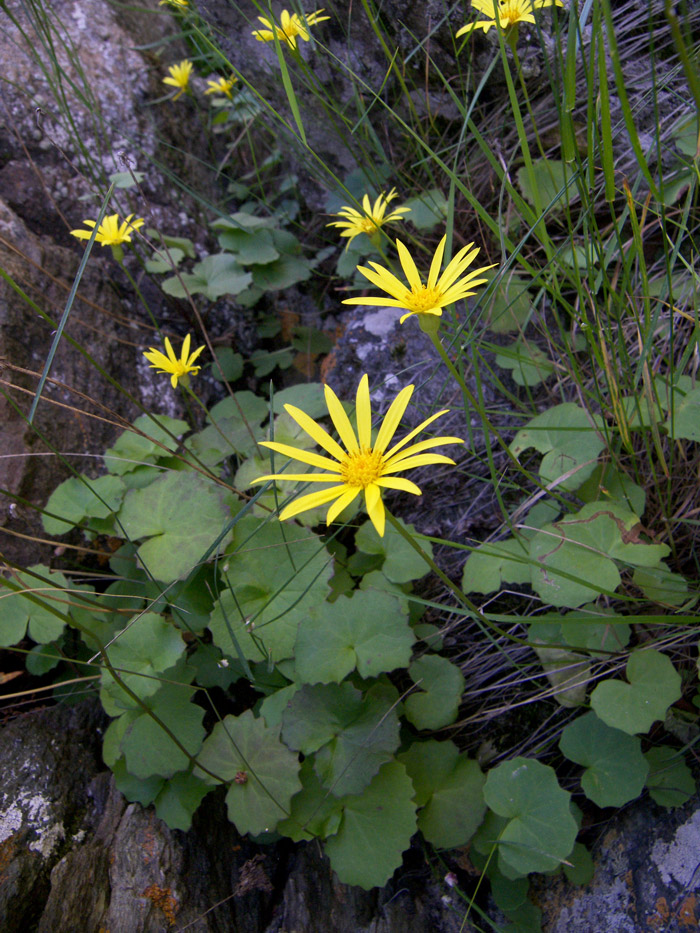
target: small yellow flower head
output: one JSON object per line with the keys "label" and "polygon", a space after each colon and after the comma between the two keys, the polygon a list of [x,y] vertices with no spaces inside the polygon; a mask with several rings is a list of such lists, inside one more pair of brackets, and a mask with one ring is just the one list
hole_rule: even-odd
{"label": "small yellow flower head", "polygon": [[220,94],[224,95],[230,99],[232,99],[232,89],[237,81],[237,77],[232,75],[230,78],[226,78],[220,77],[215,80],[209,79],[207,82],[208,86],[204,93],[205,95],[214,94]]}
{"label": "small yellow flower head", "polygon": [[485,33],[494,26],[500,26],[504,31],[522,22],[535,24],[533,13],[535,10],[552,5],[563,6],[562,0],[472,0],[472,7],[485,16],[490,18],[465,25],[456,33],[456,37],[467,36],[477,29],[482,29]]}
{"label": "small yellow flower head", "polygon": [[189,4],[189,0],[159,0],[159,5],[166,5],[178,9],[183,9],[188,8]]}
{"label": "small yellow flower head", "polygon": [[[99,226],[95,239],[103,246],[118,246],[123,243],[128,243],[132,242],[131,232],[141,227],[146,222],[142,218],[132,221],[134,214],[129,214],[120,225],[117,214],[112,215],[105,216]],[[79,239],[89,240],[96,221],[90,219],[82,221],[90,230],[76,229],[69,233]]]}
{"label": "small yellow flower head", "polygon": [[390,201],[397,197],[397,192],[394,187],[388,194],[380,194],[371,206],[368,194],[364,195],[362,203],[363,213],[349,206],[344,206],[333,216],[342,217],[343,220],[331,222],[327,226],[341,229],[340,236],[349,238],[346,246],[346,250],[354,238],[363,232],[371,237],[385,224],[397,221],[403,220],[403,214],[410,212],[410,208],[404,207],[398,207],[386,215],[387,207]]}
{"label": "small yellow flower head", "polygon": [[151,367],[160,372],[171,375],[171,384],[173,388],[177,387],[178,379],[185,379],[189,373],[197,375],[201,367],[193,365],[196,359],[205,348],[203,344],[190,355],[189,351],[191,339],[189,333],[183,340],[180,358],[176,357],[169,339],[165,337],[164,342],[167,355],[152,347],[143,354],[149,362]]}
{"label": "small yellow flower head", "polygon": [[297,46],[297,37],[305,42],[310,40],[310,35],[308,27],[329,19],[329,16],[322,16],[323,8],[317,11],[301,17],[295,13],[290,14],[286,9],[281,11],[279,25],[265,17],[259,16],[258,19],[265,28],[253,31],[252,35],[259,41],[274,42],[275,38],[281,42],[285,42],[291,48],[295,50]]}
{"label": "small yellow flower head", "polygon": [[408,285],[402,282],[388,270],[374,262],[368,262],[372,269],[361,266],[356,267],[372,284],[388,293],[391,297],[358,297],[343,300],[344,304],[355,305],[396,307],[408,311],[400,319],[400,324],[412,315],[440,317],[443,308],[474,293],[476,287],[486,283],[487,279],[478,277],[496,264],[476,269],[463,276],[464,272],[481,250],[472,243],[462,247],[439,276],[447,236],[443,236],[435,252],[430,268],[426,284],[423,283],[414,261],[404,244],[397,239],[396,243],[400,260]]}
{"label": "small yellow flower head", "polygon": [[180,96],[188,90],[191,73],[193,68],[191,60],[185,59],[178,64],[168,67],[169,77],[162,79],[164,83],[170,85],[178,89],[178,91],[172,99],[177,100]]}
{"label": "small yellow flower head", "polygon": [[330,387],[325,387],[326,402],[331,420],[344,447],[313,419],[295,406],[284,404],[287,413],[330,457],[276,442],[262,442],[263,447],[326,472],[293,474],[287,473],[262,476],[254,480],[255,484],[270,481],[313,482],[330,484],[329,488],[299,497],[284,508],[279,515],[281,521],[306,511],[330,503],[325,522],[330,525],[363,491],[366,511],[379,535],[383,537],[385,526],[385,510],[382,498],[382,489],[395,489],[421,496],[421,489],[410,480],[394,475],[406,470],[431,464],[454,464],[453,460],[441,454],[423,452],[440,445],[465,443],[460,438],[447,436],[426,439],[406,448],[407,443],[448,410],[435,413],[387,450],[410,400],[415,386],[410,385],[401,390],[390,406],[372,444],[372,416],[367,374],[360,379],[356,397],[356,431],[352,425],[342,405]]}

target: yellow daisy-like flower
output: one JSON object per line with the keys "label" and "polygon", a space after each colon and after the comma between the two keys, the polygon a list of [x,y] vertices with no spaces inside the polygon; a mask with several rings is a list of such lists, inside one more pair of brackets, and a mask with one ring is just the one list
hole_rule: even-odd
{"label": "yellow daisy-like flower", "polygon": [[446,436],[427,439],[407,447],[408,442],[448,410],[436,412],[387,451],[415,387],[410,385],[401,390],[390,406],[372,444],[372,417],[368,378],[366,374],[360,380],[356,396],[356,432],[332,388],[325,387],[326,404],[333,424],[345,449],[309,415],[294,406],[285,403],[285,410],[308,435],[328,453],[330,457],[275,442],[262,442],[262,446],[295,460],[326,471],[321,473],[275,474],[259,477],[253,482],[282,481],[331,483],[329,488],[302,496],[285,507],[279,515],[281,521],[306,511],[330,503],[325,522],[330,525],[346,507],[363,491],[366,511],[379,535],[383,537],[385,526],[385,510],[381,495],[383,489],[395,489],[421,496],[419,486],[407,479],[393,475],[405,470],[430,464],[454,464],[453,460],[441,454],[423,452],[439,445],[465,443],[461,438]]}
{"label": "yellow daisy-like flower", "polygon": [[171,384],[173,388],[177,387],[178,379],[182,379],[190,373],[197,375],[201,367],[193,365],[196,359],[205,348],[204,344],[190,354],[191,335],[187,334],[183,341],[180,358],[176,357],[169,339],[165,337],[164,342],[167,356],[157,349],[152,347],[143,354],[149,362],[151,367],[160,372],[171,375]]}
{"label": "yellow daisy-like flower", "polygon": [[303,41],[310,41],[310,35],[308,28],[331,17],[320,15],[324,12],[323,8],[317,11],[300,17],[297,13],[290,14],[286,9],[282,10],[278,24],[265,17],[259,16],[258,19],[265,28],[253,31],[252,35],[259,41],[272,42],[277,38],[280,42],[285,42],[292,49],[297,49],[297,37]]}
{"label": "yellow daisy-like flower", "polygon": [[170,6],[174,8],[183,9],[189,7],[189,0],[160,0],[159,5],[165,5]]}
{"label": "yellow daisy-like flower", "polygon": [[342,303],[352,305],[381,306],[395,307],[408,310],[400,319],[400,324],[413,314],[440,317],[443,308],[474,293],[476,287],[487,282],[481,275],[496,264],[476,269],[463,276],[464,272],[477,256],[480,250],[471,243],[460,249],[439,276],[446,240],[444,235],[435,252],[430,268],[426,284],[423,283],[414,261],[405,245],[397,239],[396,243],[400,260],[408,285],[402,282],[388,270],[374,262],[368,262],[372,269],[361,266],[356,267],[370,282],[393,297],[360,297],[345,299]]}
{"label": "yellow daisy-like flower", "polygon": [[184,93],[188,90],[190,77],[193,68],[193,64],[190,60],[186,59],[177,64],[173,65],[168,68],[169,76],[163,79],[163,83],[170,85],[178,89],[178,91],[172,99],[176,100]]}
{"label": "yellow daisy-like flower", "polygon": [[[145,220],[140,218],[132,222],[133,214],[128,215],[120,225],[118,213],[113,215],[105,216],[99,226],[95,239],[103,246],[117,246],[123,243],[132,243],[131,232],[143,226]],[[90,230],[76,229],[69,233],[79,239],[88,240],[97,222],[89,219],[82,221]]]}
{"label": "yellow daisy-like flower", "polygon": [[472,7],[490,19],[477,21],[466,25],[456,32],[456,36],[469,35],[476,29],[482,29],[485,33],[494,26],[499,26],[505,30],[517,25],[522,22],[535,24],[535,20],[533,15],[534,11],[552,5],[563,6],[562,0],[496,0],[472,0]]}
{"label": "yellow daisy-like flower", "polygon": [[363,232],[371,237],[385,224],[401,220],[403,214],[410,212],[410,208],[404,207],[397,207],[387,215],[386,212],[389,202],[399,195],[393,187],[388,194],[380,194],[372,206],[368,194],[364,195],[362,203],[363,213],[349,206],[343,206],[334,216],[343,218],[342,220],[331,222],[327,226],[341,229],[340,237],[349,237],[346,250],[354,238]]}
{"label": "yellow daisy-like flower", "polygon": [[232,89],[237,81],[237,77],[232,75],[230,78],[226,78],[220,77],[215,80],[209,79],[207,82],[208,86],[204,93],[205,95],[214,94],[222,94],[232,100]]}

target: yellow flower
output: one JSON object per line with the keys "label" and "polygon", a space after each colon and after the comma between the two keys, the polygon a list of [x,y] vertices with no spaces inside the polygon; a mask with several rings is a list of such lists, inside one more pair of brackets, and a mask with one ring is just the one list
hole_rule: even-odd
{"label": "yellow flower", "polygon": [[322,16],[323,8],[317,11],[301,17],[295,13],[290,14],[286,9],[281,11],[279,25],[265,17],[259,16],[258,19],[265,28],[253,31],[252,35],[259,41],[272,42],[277,38],[281,42],[286,42],[291,49],[297,49],[297,37],[303,41],[309,41],[310,37],[308,27],[329,19],[329,16]]}
{"label": "yellow flower", "polygon": [[190,355],[189,351],[191,339],[189,333],[183,340],[180,358],[176,357],[169,339],[165,337],[164,342],[167,356],[152,346],[149,351],[142,353],[149,362],[151,367],[162,373],[171,374],[171,384],[173,388],[177,387],[178,379],[185,377],[190,373],[197,375],[201,367],[193,365],[200,353],[206,348],[202,345]]}
{"label": "yellow flower", "polygon": [[400,318],[400,324],[413,314],[440,317],[443,308],[474,293],[474,288],[485,283],[487,279],[478,277],[496,264],[473,270],[463,277],[459,278],[476,257],[480,250],[471,243],[462,248],[453,258],[438,278],[446,241],[445,235],[438,245],[431,264],[426,285],[422,283],[420,275],[412,258],[404,244],[397,239],[396,243],[402,268],[408,282],[408,287],[389,271],[378,264],[370,261],[371,269],[361,266],[356,267],[370,282],[393,297],[358,297],[343,300],[343,304],[374,306],[386,306],[406,309],[407,313]]}
{"label": "yellow flower", "polygon": [[472,7],[489,19],[467,24],[456,33],[456,38],[465,35],[469,35],[476,29],[482,29],[485,33],[494,26],[498,25],[504,30],[523,22],[535,24],[535,20],[533,14],[534,10],[553,5],[563,6],[562,0],[496,0],[472,0]]}
{"label": "yellow flower", "polygon": [[368,194],[364,195],[362,203],[363,213],[349,206],[343,206],[334,216],[342,217],[344,220],[331,222],[327,226],[341,229],[340,237],[349,237],[346,250],[354,238],[363,232],[371,237],[385,224],[403,219],[402,215],[411,211],[409,207],[396,207],[391,213],[386,214],[388,203],[398,195],[394,187],[387,195],[380,194],[372,207]]}
{"label": "yellow flower", "polygon": [[230,100],[232,97],[232,88],[238,79],[233,75],[229,78],[220,77],[215,80],[210,79],[207,81],[208,87],[205,91],[205,95],[214,94],[216,93],[226,95]]}
{"label": "yellow flower", "polygon": [[[128,215],[122,223],[118,222],[118,213],[104,217],[98,228],[95,240],[103,246],[117,246],[123,243],[132,243],[131,232],[141,227],[145,223],[144,219],[140,218],[132,222],[133,214]],[[78,239],[88,240],[97,221],[87,219],[82,222],[91,229],[88,230],[78,229],[69,232]]]}
{"label": "yellow flower", "polygon": [[176,8],[183,9],[189,7],[189,0],[160,0],[159,5],[167,5]]}
{"label": "yellow flower", "polygon": [[189,88],[189,81],[193,66],[191,60],[185,59],[178,64],[168,67],[169,77],[162,79],[164,83],[179,89],[177,94],[172,99],[176,100]]}
{"label": "yellow flower", "polygon": [[356,432],[335,393],[326,385],[325,390],[326,403],[332,421],[345,449],[313,419],[295,406],[285,404],[286,411],[303,430],[333,458],[272,441],[261,444],[280,454],[325,471],[321,473],[276,474],[259,477],[253,482],[282,481],[331,483],[330,488],[302,496],[285,507],[278,517],[283,520],[331,502],[325,521],[329,525],[363,490],[366,510],[379,535],[383,537],[385,525],[385,511],[381,495],[383,489],[395,489],[418,495],[422,492],[415,483],[393,474],[429,464],[454,464],[453,460],[443,455],[424,451],[443,444],[465,443],[460,438],[447,436],[427,439],[407,447],[405,445],[447,410],[435,413],[388,450],[389,445],[409,402],[415,386],[409,385],[400,391],[384,417],[375,440],[372,445],[372,416],[367,374],[360,379],[356,397]]}

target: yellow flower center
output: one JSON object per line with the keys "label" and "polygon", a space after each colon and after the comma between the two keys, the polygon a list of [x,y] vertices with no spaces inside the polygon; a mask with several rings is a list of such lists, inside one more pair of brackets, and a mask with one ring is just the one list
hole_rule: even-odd
{"label": "yellow flower center", "polygon": [[502,22],[505,21],[507,26],[513,25],[521,21],[523,16],[529,12],[529,4],[521,2],[523,0],[505,0],[500,7],[498,11]]}
{"label": "yellow flower center", "polygon": [[422,284],[419,288],[412,287],[408,297],[407,307],[411,310],[419,313],[428,311],[434,308],[442,296],[442,294],[437,288],[429,288]]}
{"label": "yellow flower center", "polygon": [[383,475],[383,468],[384,464],[382,454],[369,448],[364,448],[358,451],[348,454],[341,466],[341,475],[346,485],[353,487],[360,487],[365,488]]}
{"label": "yellow flower center", "polygon": [[373,233],[378,229],[378,225],[376,221],[369,217],[364,217],[358,222],[358,226],[361,230],[363,232],[369,235]]}

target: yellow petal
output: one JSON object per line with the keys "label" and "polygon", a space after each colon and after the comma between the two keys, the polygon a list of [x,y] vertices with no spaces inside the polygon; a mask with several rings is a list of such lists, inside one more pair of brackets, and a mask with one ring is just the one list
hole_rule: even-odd
{"label": "yellow petal", "polygon": [[369,449],[371,446],[371,405],[368,381],[368,375],[364,374],[359,383],[356,395],[356,419],[359,445],[361,449]]}
{"label": "yellow petal", "polygon": [[384,537],[385,523],[385,512],[380,489],[376,484],[371,484],[365,488],[365,500],[367,512],[372,523],[380,537]]}
{"label": "yellow petal", "polygon": [[411,397],[414,387],[412,384],[402,389],[392,403],[383,420],[374,445],[374,449],[382,454],[391,440],[402,418]]}
{"label": "yellow petal", "polygon": [[[372,269],[362,266],[357,266],[357,270],[362,274],[374,285],[391,295],[397,300],[404,300],[408,290],[404,284],[390,272],[377,264],[370,262],[374,269]],[[357,299],[349,299],[342,303],[358,303]],[[366,304],[370,301],[363,299]]]}
{"label": "yellow petal", "polygon": [[465,443],[461,438],[444,436],[424,440],[403,450],[392,458],[386,458],[387,465],[394,465],[408,457],[422,452],[428,449],[445,444]]}
{"label": "yellow petal", "polygon": [[388,461],[414,437],[438,418],[447,413],[450,410],[442,410],[433,414],[422,422],[386,453],[385,458]]}
{"label": "yellow petal", "polygon": [[295,500],[284,508],[280,513],[279,517],[281,521],[294,517],[302,512],[321,506],[341,496],[347,487],[343,484],[333,488],[319,491],[301,497]]}
{"label": "yellow petal", "polygon": [[177,364],[178,360],[174,352],[170,341],[168,337],[165,336],[164,343],[168,358],[172,364]]}
{"label": "yellow petal", "polygon": [[418,454],[418,455],[408,458],[397,463],[386,466],[384,470],[385,474],[401,471],[427,465],[440,463],[454,465],[455,461],[445,456],[437,454]]}
{"label": "yellow petal", "polygon": [[410,287],[416,290],[420,290],[422,286],[421,278],[414,261],[405,245],[401,241],[397,239],[396,244],[401,265]]}
{"label": "yellow petal", "polygon": [[334,392],[329,386],[325,386],[325,396],[326,402],[331,419],[345,447],[348,452],[356,452],[358,448],[357,438],[349,420],[340,402]]}
{"label": "yellow petal", "polygon": [[267,441],[259,442],[259,444],[283,455],[310,465],[335,472],[340,473],[340,467],[338,463],[320,455],[309,451],[305,451],[282,443]]}
{"label": "yellow petal", "polygon": [[417,495],[422,495],[420,488],[414,483],[409,480],[402,477],[383,477],[375,481],[377,485],[382,488],[388,488],[408,492]]}
{"label": "yellow petal", "polygon": [[306,433],[318,444],[338,460],[343,460],[346,455],[344,450],[340,446],[320,425],[304,412],[300,409],[290,404],[285,404],[284,407],[287,412]]}
{"label": "yellow petal", "polygon": [[311,473],[291,474],[283,473],[281,474],[272,474],[259,477],[251,481],[250,485],[255,485],[270,481],[316,482],[329,482],[338,483],[340,477],[336,474],[321,474]]}
{"label": "yellow petal", "polygon": [[332,504],[328,510],[326,517],[326,522],[329,526],[346,507],[352,503],[360,492],[360,487],[350,487]]}
{"label": "yellow petal", "polygon": [[439,243],[432,260],[426,288],[431,289],[435,287],[437,282],[438,276],[442,262],[446,241],[446,236],[445,234]]}

